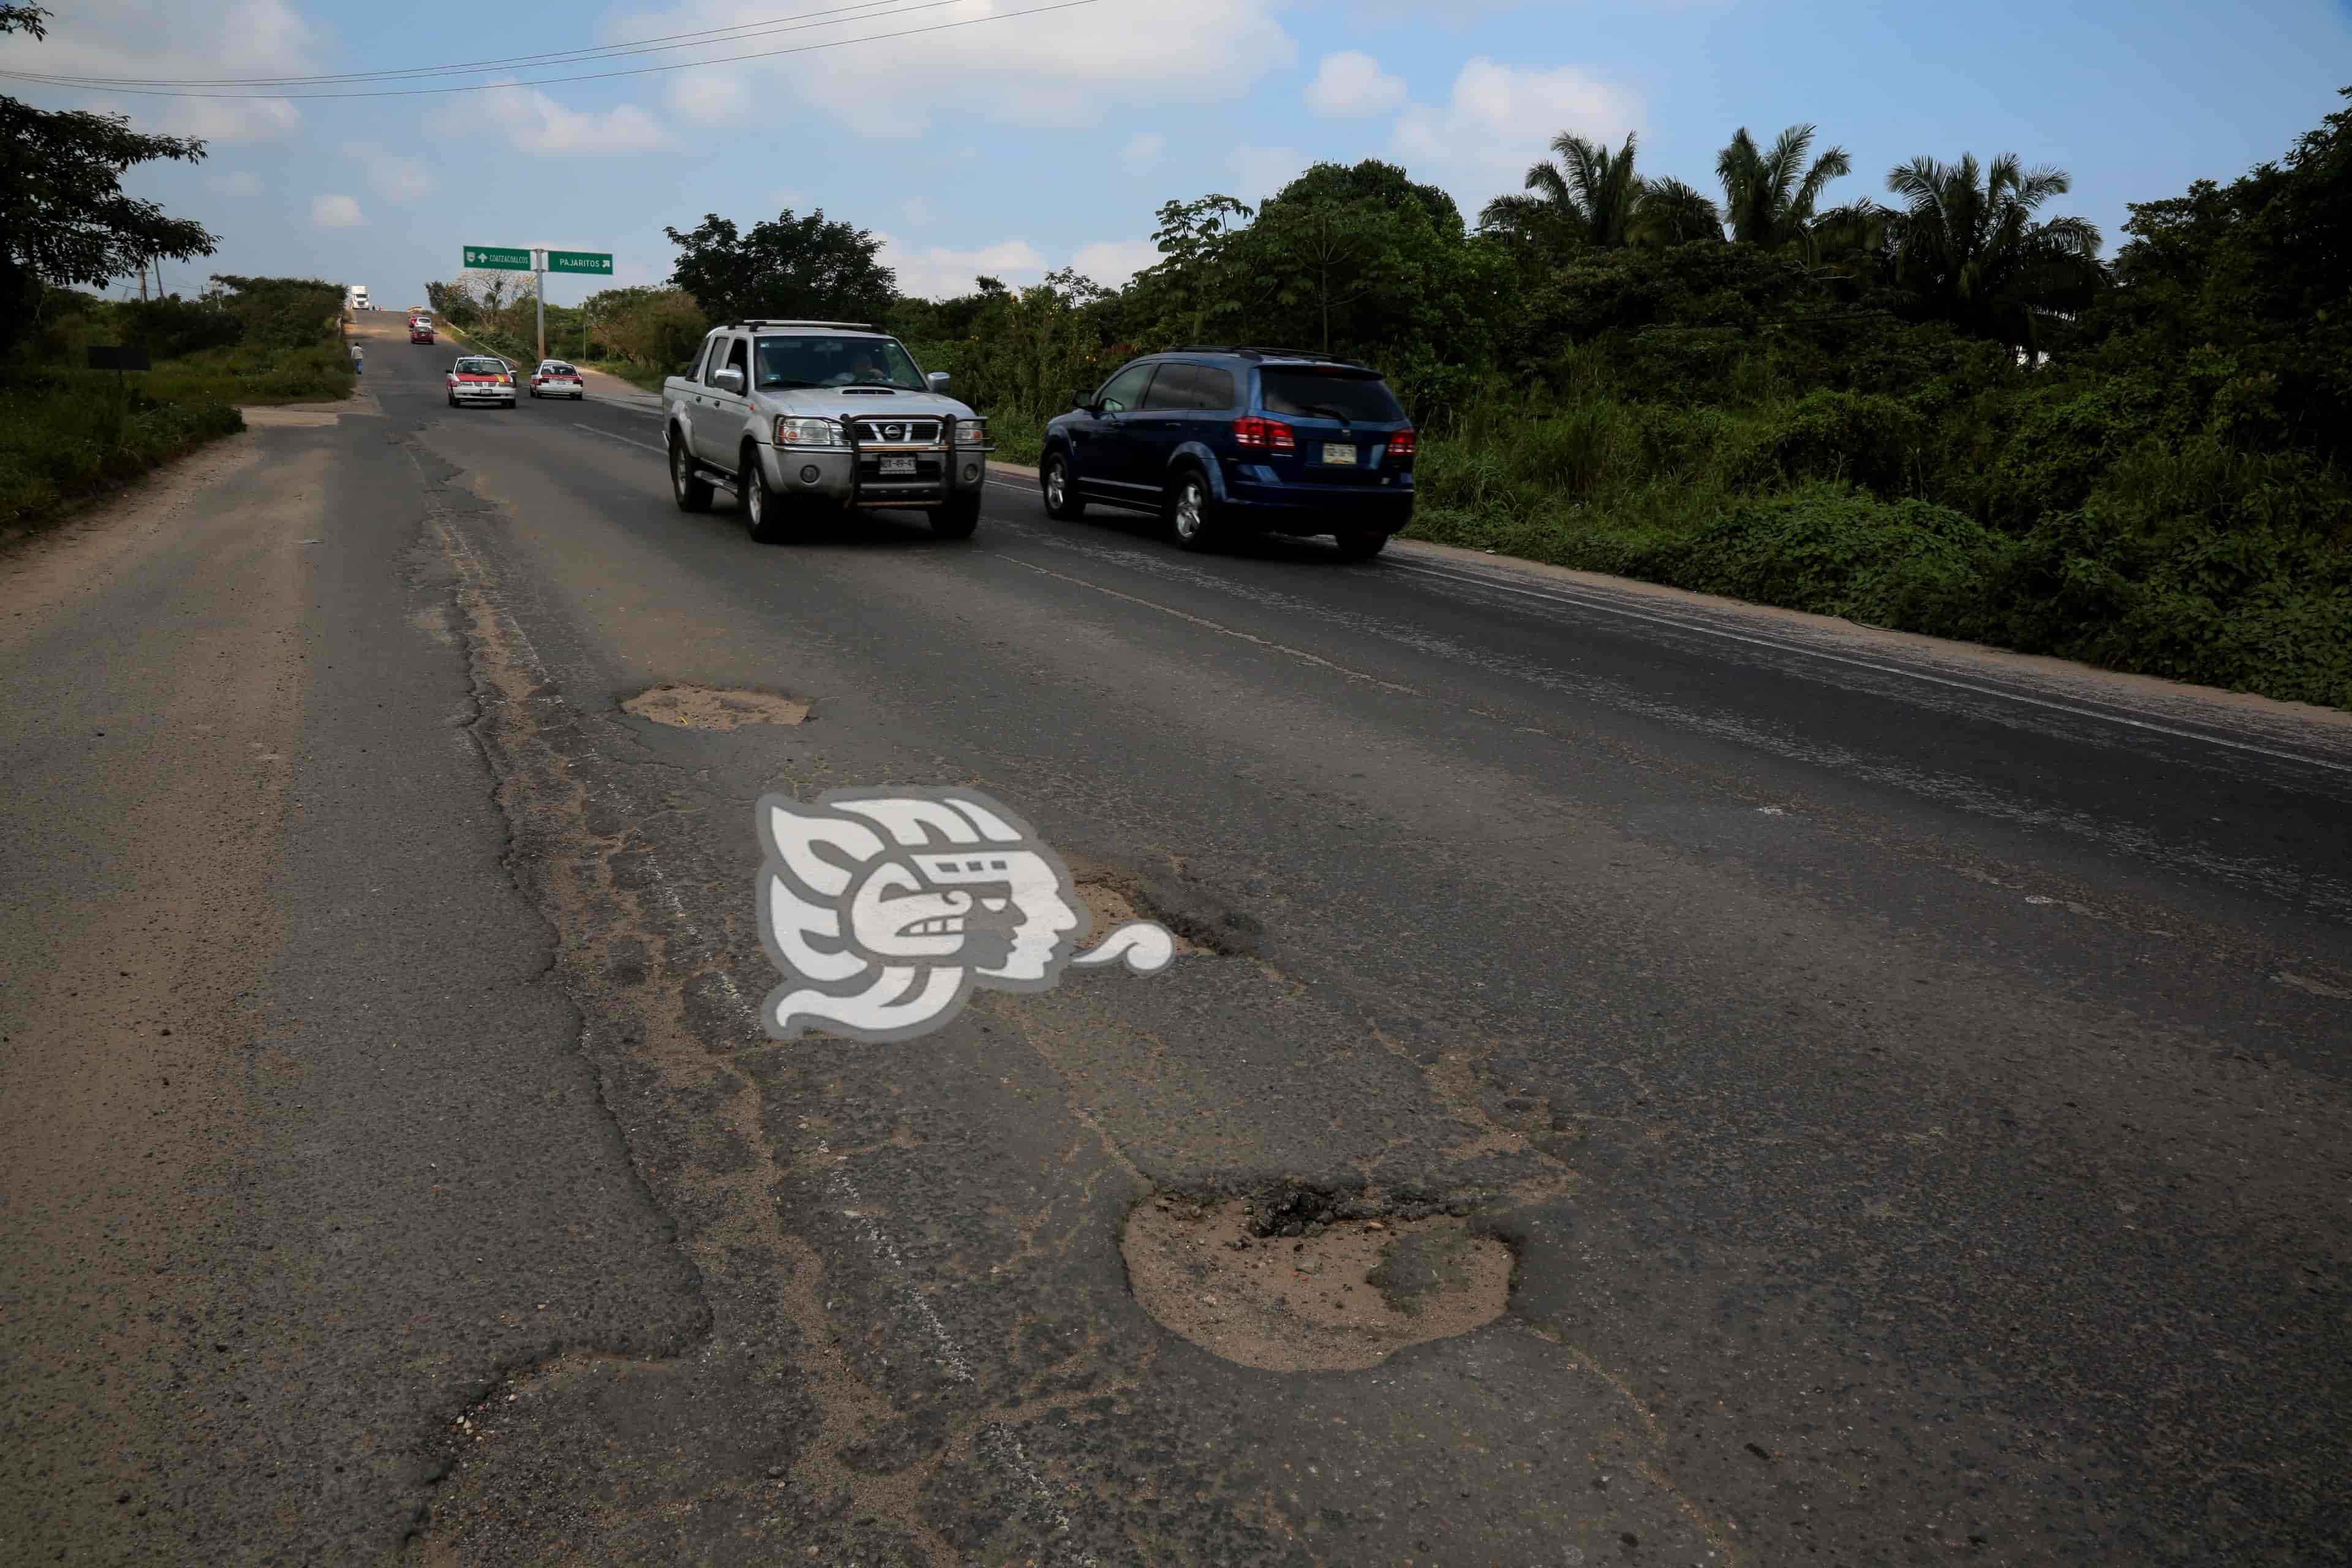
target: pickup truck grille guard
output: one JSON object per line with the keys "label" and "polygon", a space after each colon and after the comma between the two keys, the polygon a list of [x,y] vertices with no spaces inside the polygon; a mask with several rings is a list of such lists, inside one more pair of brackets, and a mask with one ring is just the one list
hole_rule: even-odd
{"label": "pickup truck grille guard", "polygon": [[[843,420],[844,433],[853,456],[853,507],[901,507],[946,501],[950,492],[952,421],[938,417],[895,418],[859,416]],[[885,455],[914,457],[914,475],[881,478],[881,458]]]}

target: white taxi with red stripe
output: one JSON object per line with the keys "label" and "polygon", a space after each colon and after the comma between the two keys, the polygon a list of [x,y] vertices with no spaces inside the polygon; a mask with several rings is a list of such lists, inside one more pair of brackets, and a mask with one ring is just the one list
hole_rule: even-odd
{"label": "white taxi with red stripe", "polygon": [[515,379],[507,363],[492,356],[464,356],[456,361],[446,377],[447,401],[452,407],[468,404],[488,404],[512,408],[517,402]]}
{"label": "white taxi with red stripe", "polygon": [[568,363],[553,360],[541,362],[530,379],[530,395],[533,398],[551,396],[584,400],[584,381],[578,370]]}

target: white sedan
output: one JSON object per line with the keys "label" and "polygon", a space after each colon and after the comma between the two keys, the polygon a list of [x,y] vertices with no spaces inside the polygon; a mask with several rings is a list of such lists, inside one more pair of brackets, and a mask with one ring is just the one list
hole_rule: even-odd
{"label": "white sedan", "polygon": [[541,362],[530,379],[530,395],[535,398],[545,396],[567,396],[577,401],[584,398],[584,382],[577,369],[567,363],[550,360]]}
{"label": "white sedan", "polygon": [[447,401],[451,406],[484,403],[512,408],[515,405],[515,386],[510,366],[499,358],[488,356],[465,356],[457,360],[446,378]]}

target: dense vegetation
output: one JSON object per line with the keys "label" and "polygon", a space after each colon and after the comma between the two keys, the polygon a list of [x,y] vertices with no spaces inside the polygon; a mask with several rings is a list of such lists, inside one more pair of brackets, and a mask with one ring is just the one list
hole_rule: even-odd
{"label": "dense vegetation", "polygon": [[[1155,237],[1162,260],[1115,291],[1066,271],[1019,290],[988,278],[957,300],[893,298],[869,235],[816,215],[738,228],[714,216],[687,234],[672,287],[606,291],[565,321],[593,357],[625,362],[646,382],[675,367],[718,310],[754,309],[885,320],[989,416],[1008,456],[1032,457],[1044,421],[1132,353],[1192,342],[1278,342],[1328,350],[1381,364],[1423,426],[1417,534],[1872,622],[2336,706],[2352,706],[2352,112],[2336,113],[2273,163],[2171,199],[2137,204],[2112,260],[2091,225],[2054,211],[2068,176],[2011,157],[1916,158],[1886,173],[1888,202],[1831,199],[1853,160],[1799,125],[1767,142],[1739,130],[1717,160],[1720,203],[1685,181],[1641,174],[1634,138],[1614,148],[1564,132],[1514,194],[1467,222],[1446,194],[1381,162],[1311,167],[1256,211],[1222,195],[1164,205]],[[528,303],[477,310],[489,329],[529,341]]]}
{"label": "dense vegetation", "polygon": [[[205,440],[244,428],[236,405],[334,399],[349,395],[354,378],[338,328],[342,291],[335,285],[313,280],[221,277],[202,298],[113,301],[62,289],[45,289],[23,324],[26,332],[0,363],[0,522],[17,523],[72,498],[134,477]],[[152,369],[126,374],[86,369],[89,346],[133,344],[147,349]]]}
{"label": "dense vegetation", "polygon": [[[341,293],[334,285],[300,280],[219,278],[199,300],[158,298],[117,303],[76,291],[129,275],[145,279],[158,259],[212,255],[215,241],[203,227],[122,193],[120,177],[133,165],[156,160],[201,161],[203,142],[133,132],[119,116],[42,110],[0,96],[0,522],[14,524],[39,515],[65,499],[129,479],[202,441],[242,428],[236,404],[347,395],[353,377],[336,327]],[[88,347],[144,346],[152,368],[129,374],[87,369]],[[0,4],[0,32],[45,37],[46,10],[29,4]]]}

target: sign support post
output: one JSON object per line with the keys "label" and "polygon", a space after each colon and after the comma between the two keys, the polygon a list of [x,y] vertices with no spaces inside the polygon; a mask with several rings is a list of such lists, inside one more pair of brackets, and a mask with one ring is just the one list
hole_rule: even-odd
{"label": "sign support post", "polygon": [[537,264],[535,271],[535,300],[537,322],[537,354],[540,361],[546,360],[546,338],[544,298],[546,251],[535,250],[533,258]]}

